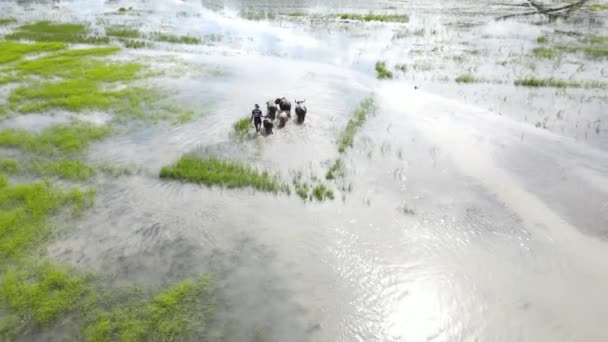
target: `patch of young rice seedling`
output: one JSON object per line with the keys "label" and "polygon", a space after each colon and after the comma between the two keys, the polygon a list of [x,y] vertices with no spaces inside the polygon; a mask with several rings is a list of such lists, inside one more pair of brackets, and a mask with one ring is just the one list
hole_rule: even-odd
{"label": "patch of young rice seedling", "polygon": [[362,14],[344,13],[339,15],[340,20],[350,20],[367,21],[390,22],[406,23],[409,22],[409,16],[405,14],[373,14],[375,13]]}
{"label": "patch of young rice seedling", "polygon": [[0,42],[0,64],[12,62],[21,59],[25,55],[30,54],[47,52],[60,50],[65,48],[67,46],[63,43],[24,43],[8,41]]}
{"label": "patch of young rice seedling", "polygon": [[40,21],[36,23],[21,26],[12,33],[5,36],[6,39],[11,40],[25,40],[40,41],[55,42],[78,43],[108,43],[109,39],[106,37],[95,37],[90,34],[86,26],[82,24],[62,23],[54,23],[47,21]]}
{"label": "patch of young rice seedling", "polygon": [[277,193],[283,189],[283,186],[277,177],[273,177],[266,171],[261,172],[253,168],[235,161],[223,160],[212,157],[199,158],[192,156],[183,156],[173,165],[163,167],[160,172],[160,177],[195,183],[204,184],[210,186],[215,185],[230,188],[237,188],[250,187],[258,190]]}
{"label": "patch of young rice seedling", "polygon": [[477,79],[472,75],[468,74],[463,74],[465,75],[461,75],[454,79],[458,83],[475,83],[480,81]]}
{"label": "patch of young rice seedling", "polygon": [[354,137],[358,130],[365,122],[367,118],[368,114],[373,113],[375,106],[373,98],[369,97],[361,102],[353,113],[353,117],[348,121],[347,125],[341,133],[338,143],[338,152],[343,153],[347,150],[345,149],[352,147],[354,142]]}
{"label": "patch of young rice seedling", "polygon": [[384,61],[377,61],[375,65],[375,69],[377,73],[377,78],[380,79],[392,79],[393,77],[393,73],[387,69],[386,64]]}
{"label": "patch of young rice seedling", "polygon": [[71,123],[73,124],[51,126],[39,133],[30,132],[26,130],[7,128],[0,130],[0,146],[15,148],[41,155],[54,155],[58,156],[79,153],[85,150],[91,142],[100,140],[106,137],[110,134],[110,129],[105,126],[95,126],[91,124],[83,123]]}
{"label": "patch of young rice seedling", "polygon": [[17,22],[15,18],[12,18],[9,17],[5,18],[0,18],[0,26],[4,26],[12,24]]}

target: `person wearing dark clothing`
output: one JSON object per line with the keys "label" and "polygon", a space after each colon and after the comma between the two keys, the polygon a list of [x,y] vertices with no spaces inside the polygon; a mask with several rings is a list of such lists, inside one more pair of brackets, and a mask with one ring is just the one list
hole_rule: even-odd
{"label": "person wearing dark clothing", "polygon": [[253,121],[257,132],[260,132],[260,128],[262,123],[262,117],[263,113],[262,112],[259,108],[259,104],[255,104],[255,108],[252,111],[252,117],[251,115],[252,121]]}

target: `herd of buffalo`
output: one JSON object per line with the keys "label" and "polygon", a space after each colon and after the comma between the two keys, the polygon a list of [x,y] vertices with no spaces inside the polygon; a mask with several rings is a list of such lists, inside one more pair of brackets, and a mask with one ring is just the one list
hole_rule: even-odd
{"label": "herd of buffalo", "polygon": [[[292,105],[290,101],[284,97],[278,98],[274,101],[266,101],[267,112],[263,122],[264,134],[273,134],[274,121],[278,120],[277,124],[279,128],[283,128],[291,117],[291,113]],[[296,100],[295,115],[296,113],[296,122],[301,125],[304,121],[307,113],[307,109],[304,103],[306,100]]]}

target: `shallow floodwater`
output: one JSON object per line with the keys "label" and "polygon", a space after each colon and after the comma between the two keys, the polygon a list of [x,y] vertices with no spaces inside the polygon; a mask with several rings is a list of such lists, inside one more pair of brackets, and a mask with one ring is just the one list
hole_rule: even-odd
{"label": "shallow floodwater", "polygon": [[[189,276],[212,272],[227,302],[220,318],[233,323],[225,339],[232,341],[433,341],[607,341],[608,297],[608,152],[606,89],[517,89],[512,82],[460,85],[451,80],[460,74],[472,71],[497,80],[530,73],[526,62],[512,68],[497,68],[493,55],[533,48],[536,36],[555,29],[607,34],[603,21],[538,24],[538,18],[495,23],[493,17],[521,10],[510,3],[489,5],[484,1],[149,1],[0,2],[8,14],[22,21],[37,19],[104,21],[137,25],[143,31],[162,31],[190,35],[222,34],[222,41],[212,46],[158,45],[154,48],[125,52],[121,57],[139,59],[165,70],[179,69],[176,74],[145,81],[173,95],[184,105],[200,107],[205,114],[185,125],[136,126],[91,148],[90,161],[137,166],[136,175],[99,178],[96,204],[70,229],[63,231],[49,249],[52,257],[107,277],[116,286],[138,283],[157,288]],[[296,196],[272,195],[245,190],[227,190],[158,180],[159,168],[178,159],[183,153],[214,154],[244,161],[278,172],[288,181],[296,173],[323,178],[330,162],[338,156],[336,140],[359,101],[373,93],[378,108],[357,136],[354,148],[345,155],[347,192],[339,192],[336,201],[305,203]],[[249,112],[253,104],[279,97],[306,98],[309,112],[304,126],[289,125],[268,137],[256,137],[239,144],[230,137],[233,122]],[[409,24],[346,24],[303,19],[248,21],[237,16],[241,10],[330,12],[384,10],[391,6],[412,16]],[[391,81],[377,81],[372,69],[375,61],[408,64],[408,72]],[[577,78],[606,81],[605,61],[586,61]],[[0,127],[40,127],[65,118],[61,114],[51,118],[0,120]],[[567,61],[556,68],[550,62],[536,61],[536,70],[551,70],[556,77],[572,75]],[[133,7],[134,11],[120,16],[115,13],[118,7]],[[394,39],[396,31],[412,33],[405,40]],[[548,116],[546,130],[533,125]],[[467,62],[455,64],[453,56],[462,54]],[[204,70],[221,70],[221,75],[210,76]]]}

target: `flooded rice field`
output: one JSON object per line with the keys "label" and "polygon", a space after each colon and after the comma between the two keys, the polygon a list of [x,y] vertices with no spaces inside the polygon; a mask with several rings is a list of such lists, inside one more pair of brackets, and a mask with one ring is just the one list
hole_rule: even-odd
{"label": "flooded rice field", "polygon": [[[561,7],[572,2],[480,1],[475,0],[187,1],[0,1],[0,116],[0,193],[0,290],[0,340],[15,341],[607,341],[608,309],[608,2],[588,1],[570,10],[498,19],[502,16]],[[252,126],[239,133],[234,123],[277,98],[305,99],[308,110],[304,124],[295,124],[295,113],[283,129],[275,123],[274,134],[257,134]],[[193,170],[178,170],[184,155],[206,162]],[[36,181],[51,190],[29,198],[24,188]],[[109,46],[117,49],[90,50],[91,59],[76,59],[77,52]],[[62,204],[33,204],[52,197]],[[84,25],[86,37],[76,28],[54,24]],[[250,181],[226,180],[234,172]],[[40,259],[57,268],[39,270]],[[35,233],[20,237],[21,224]],[[247,168],[268,172],[251,176]],[[242,169],[219,165],[228,160]],[[208,164],[220,169],[209,177]]]}

